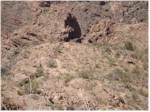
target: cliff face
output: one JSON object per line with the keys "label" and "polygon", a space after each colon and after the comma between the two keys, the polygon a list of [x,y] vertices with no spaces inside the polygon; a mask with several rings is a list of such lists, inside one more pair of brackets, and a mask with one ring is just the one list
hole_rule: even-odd
{"label": "cliff face", "polygon": [[117,109],[124,110],[135,109],[139,110],[148,109],[148,29],[148,2],[110,2],[106,1],[72,2],[52,2],[48,1],[38,2],[8,2],[3,1],[1,8],[1,30],[2,35],[1,38],[2,45],[1,60],[2,64],[1,68],[2,78],[2,109],[11,109],[15,110],[20,109],[31,110],[29,109],[40,110],[42,109],[47,110],[98,110]]}

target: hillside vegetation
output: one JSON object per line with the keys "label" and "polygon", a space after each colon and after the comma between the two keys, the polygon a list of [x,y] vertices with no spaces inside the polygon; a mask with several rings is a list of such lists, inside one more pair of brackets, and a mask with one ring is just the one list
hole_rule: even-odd
{"label": "hillside vegetation", "polygon": [[2,32],[1,60],[2,64],[1,69],[1,93],[2,110],[148,110],[148,19],[148,2],[106,2],[102,1],[92,2],[50,2],[46,1],[42,2],[20,2],[4,1],[1,2],[2,20],[1,26]]}

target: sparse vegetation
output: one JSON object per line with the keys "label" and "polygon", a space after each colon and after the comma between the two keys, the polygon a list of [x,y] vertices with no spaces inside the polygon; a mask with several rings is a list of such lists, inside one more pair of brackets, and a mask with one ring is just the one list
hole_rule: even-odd
{"label": "sparse vegetation", "polygon": [[44,69],[41,67],[40,67],[36,69],[36,76],[39,77],[44,75]]}
{"label": "sparse vegetation", "polygon": [[134,51],[134,48],[131,42],[130,41],[126,41],[125,43],[125,47],[124,45],[125,49],[132,51]]}
{"label": "sparse vegetation", "polygon": [[131,85],[130,83],[126,83],[125,86],[125,88],[129,89],[129,91],[135,91],[135,90]]}
{"label": "sparse vegetation", "polygon": [[132,91],[131,94],[132,94],[132,98],[135,100],[137,100],[139,97],[137,92],[136,91]]}
{"label": "sparse vegetation", "polygon": [[148,63],[146,62],[144,62],[143,65],[144,70],[148,70]]}
{"label": "sparse vegetation", "polygon": [[29,79],[25,79],[21,81],[18,85],[20,87],[24,86],[25,84],[29,83]]}
{"label": "sparse vegetation", "polygon": [[111,80],[115,80],[122,81],[122,82],[127,83],[131,81],[131,77],[129,76],[132,76],[128,73],[122,70],[122,69],[117,68],[113,70],[107,77],[107,78]]}
{"label": "sparse vegetation", "polygon": [[86,79],[94,79],[93,72],[94,71],[90,70],[85,69],[83,70],[82,70],[78,72],[79,76],[80,77]]}
{"label": "sparse vegetation", "polygon": [[137,51],[136,51],[132,53],[131,56],[136,59],[142,59],[142,53],[141,53]]}
{"label": "sparse vegetation", "polygon": [[66,74],[64,77],[65,81],[66,84],[71,81],[74,77],[70,74]]}
{"label": "sparse vegetation", "polygon": [[100,65],[99,64],[95,64],[95,68],[100,68]]}
{"label": "sparse vegetation", "polygon": [[61,53],[62,53],[62,48],[60,47],[56,47],[55,50],[56,52]]}
{"label": "sparse vegetation", "polygon": [[148,97],[148,92],[144,91],[146,90],[141,89],[139,90],[141,95],[145,97]]}
{"label": "sparse vegetation", "polygon": [[118,50],[115,55],[118,59],[119,58],[121,54]]}
{"label": "sparse vegetation", "polygon": [[145,73],[139,66],[135,66],[132,70],[131,72],[132,74],[132,78],[136,79],[134,80],[132,81],[135,82],[142,81],[144,76],[144,72]]}
{"label": "sparse vegetation", "polygon": [[[148,63],[148,40],[147,36],[148,28],[147,22],[148,2],[138,2],[134,1],[126,2],[107,2],[103,1],[95,2],[78,2],[66,3],[46,1],[26,3],[27,2],[2,2],[2,67],[1,65],[2,81],[1,87],[2,95],[2,110],[82,110],[119,110],[148,110],[148,88]],[[54,11],[49,9],[54,8]]]}
{"label": "sparse vegetation", "polygon": [[35,100],[38,100],[38,96],[36,94],[32,94],[34,95],[31,95],[31,98]]}
{"label": "sparse vegetation", "polygon": [[26,50],[25,50],[22,55],[24,56],[22,57],[26,59],[29,58],[29,55],[32,53],[30,51]]}
{"label": "sparse vegetation", "polygon": [[55,110],[64,110],[64,106],[61,104],[50,104],[52,103],[49,104],[47,105],[51,107]]}
{"label": "sparse vegetation", "polygon": [[102,44],[102,49],[103,53],[110,54],[111,54],[112,50],[111,49],[111,45],[105,42],[105,43]]}
{"label": "sparse vegetation", "polygon": [[1,75],[3,76],[4,75],[8,75],[9,74],[8,70],[9,72],[9,67],[5,66],[7,67],[1,67]]}
{"label": "sparse vegetation", "polygon": [[[26,79],[19,83],[18,85],[21,90],[23,90],[24,93],[28,94],[32,94],[30,93],[35,94],[38,92],[38,85],[39,87],[37,80],[36,82],[36,78],[32,78],[30,79]],[[20,90],[18,93],[18,94],[22,93]]]}
{"label": "sparse vegetation", "polygon": [[107,101],[106,101],[102,98],[99,97],[98,99],[100,104],[102,104],[106,105],[107,103]]}
{"label": "sparse vegetation", "polygon": [[29,94],[33,93],[31,94],[36,94],[38,91],[38,85],[39,87],[38,83],[35,78],[32,78],[28,81],[30,82],[24,85],[24,89],[25,93]]}
{"label": "sparse vegetation", "polygon": [[111,66],[115,65],[115,59],[110,56],[109,58],[108,56],[108,60],[110,65]]}
{"label": "sparse vegetation", "polygon": [[51,60],[49,61],[47,66],[50,68],[56,68],[57,66],[57,62],[55,60]]}

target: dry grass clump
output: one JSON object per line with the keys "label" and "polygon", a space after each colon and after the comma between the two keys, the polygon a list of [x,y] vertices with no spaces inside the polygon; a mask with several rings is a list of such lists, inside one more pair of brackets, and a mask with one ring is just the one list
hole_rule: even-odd
{"label": "dry grass clump", "polygon": [[37,94],[38,93],[38,89],[39,85],[37,81],[36,82],[36,78],[28,78],[30,79],[26,79],[19,83],[18,85],[19,87],[24,93],[29,94]]}
{"label": "dry grass clump", "polygon": [[67,73],[66,75],[65,73],[64,79],[66,84],[67,84],[75,77],[73,76],[72,75]]}
{"label": "dry grass clump", "polygon": [[125,82],[123,83],[131,82],[131,76],[130,78],[131,75],[127,72],[126,72],[123,70],[119,68],[115,68],[117,69],[112,70],[107,77],[109,80],[113,80],[116,81],[114,80],[118,81]]}
{"label": "dry grass clump", "polygon": [[57,62],[54,60],[50,60],[47,65],[49,68],[56,68],[57,66]]}
{"label": "dry grass clump", "polygon": [[133,45],[130,41],[126,41],[124,45],[125,49],[132,51],[134,51],[134,49]]}
{"label": "dry grass clump", "polygon": [[80,77],[86,79],[94,79],[93,72],[92,70],[84,69],[78,72],[79,76]]}
{"label": "dry grass clump", "polygon": [[39,77],[44,75],[44,69],[41,67],[40,67],[36,69],[36,76]]}
{"label": "dry grass clump", "polygon": [[34,78],[30,79],[29,83],[28,83],[24,85],[24,89],[25,93],[29,94],[33,93],[31,94],[34,94],[38,93],[38,88],[39,86],[37,81],[35,80],[37,79],[32,79]]}

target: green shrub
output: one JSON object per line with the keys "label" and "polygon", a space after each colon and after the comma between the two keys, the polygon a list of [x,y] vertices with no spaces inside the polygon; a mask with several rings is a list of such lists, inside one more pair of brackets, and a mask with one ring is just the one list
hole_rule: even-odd
{"label": "green shrub", "polygon": [[143,54],[140,52],[136,51],[130,55],[132,56],[132,57],[136,59],[142,59]]}
{"label": "green shrub", "polygon": [[104,45],[102,49],[102,52],[107,54],[111,54],[112,51],[111,50],[110,45]]}
{"label": "green shrub", "polygon": [[39,77],[44,75],[44,71],[42,67],[40,67],[36,69],[36,76]]}
{"label": "green shrub", "polygon": [[49,106],[50,106],[55,110],[64,110],[64,106],[61,104],[56,104],[58,103],[54,104],[49,104]]}
{"label": "green shrub", "polygon": [[115,55],[118,59],[121,55],[121,54],[118,50]]}
{"label": "green shrub", "polygon": [[38,91],[38,87],[39,87],[38,83],[35,78],[30,78],[32,79],[26,79],[19,83],[18,86],[20,89],[24,91],[24,93],[30,94],[31,93],[36,94]]}
{"label": "green shrub", "polygon": [[57,62],[55,60],[51,60],[49,61],[47,66],[50,68],[56,68],[57,66]]}
{"label": "green shrub", "polygon": [[136,75],[137,76],[141,75],[140,74],[140,68],[137,66],[136,66],[132,69],[132,73]]}
{"label": "green shrub", "polygon": [[25,84],[29,83],[29,79],[25,79],[21,81],[18,85],[20,87],[24,86]]}
{"label": "green shrub", "polygon": [[60,47],[56,47],[55,50],[56,52],[61,53],[62,53],[62,48]]}
{"label": "green shrub", "polygon": [[126,83],[125,86],[125,88],[129,89],[129,91],[135,91],[135,90],[131,85],[130,83]]}
{"label": "green shrub", "polygon": [[143,63],[143,68],[144,70],[148,70],[148,63],[143,62],[145,63]]}
{"label": "green shrub", "polygon": [[93,72],[89,70],[83,70],[79,71],[78,75],[79,73],[79,77],[86,79],[94,79]]}
{"label": "green shrub", "polygon": [[107,78],[111,80],[116,80],[121,81],[125,83],[131,82],[131,79],[130,74],[122,70],[122,69],[117,68],[115,69],[109,74]]}
{"label": "green shrub", "polygon": [[140,94],[143,96],[148,97],[148,92],[147,92],[142,89],[140,89]]}
{"label": "green shrub", "polygon": [[110,66],[116,65],[115,64],[115,59],[111,58],[113,57],[108,57],[108,59]]}
{"label": "green shrub", "polygon": [[130,41],[126,41],[128,42],[125,42],[125,49],[132,51],[134,51],[134,48],[131,42]]}
{"label": "green shrub", "polygon": [[136,91],[132,91],[131,95],[132,93],[132,98],[135,100],[137,100],[139,97],[137,92]]}
{"label": "green shrub", "polygon": [[24,85],[24,89],[25,93],[30,94],[30,93],[35,94],[38,92],[38,83],[33,77],[32,79],[28,81],[30,82]]}
{"label": "green shrub", "polygon": [[66,74],[64,78],[65,79],[65,83],[67,83],[71,81],[74,77],[70,74]]}
{"label": "green shrub", "polygon": [[100,66],[101,65],[97,64],[96,63],[95,68],[100,68]]}
{"label": "green shrub", "polygon": [[107,101],[102,98],[99,97],[98,99],[100,104],[102,104],[106,105],[107,103]]}

